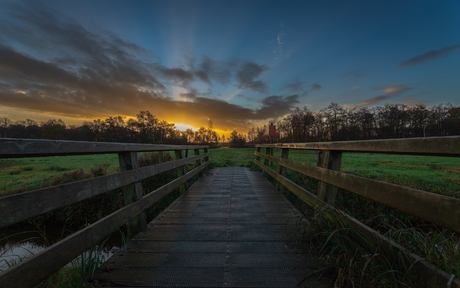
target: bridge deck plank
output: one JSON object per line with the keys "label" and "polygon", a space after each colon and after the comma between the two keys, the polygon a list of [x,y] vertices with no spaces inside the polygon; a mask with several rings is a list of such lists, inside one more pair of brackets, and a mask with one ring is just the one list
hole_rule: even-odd
{"label": "bridge deck plank", "polygon": [[[272,185],[257,172],[250,171],[242,167],[213,168],[183,195],[152,221],[145,232],[138,235],[128,242],[125,249],[120,250],[109,259],[104,267],[99,269],[91,279],[93,286],[128,287],[295,287],[305,276],[321,267],[316,254],[312,255],[303,245],[296,241],[298,232],[307,225],[299,211],[293,207],[287,199],[276,191]],[[328,276],[316,275],[305,280],[300,287],[333,287],[331,280]]]}

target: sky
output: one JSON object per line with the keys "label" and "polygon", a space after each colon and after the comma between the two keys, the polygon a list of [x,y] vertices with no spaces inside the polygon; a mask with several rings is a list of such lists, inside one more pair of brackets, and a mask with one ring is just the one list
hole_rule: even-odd
{"label": "sky", "polygon": [[282,119],[297,107],[307,107],[313,111],[318,111],[333,102],[348,108],[373,107],[390,103],[438,105],[444,103],[460,106],[460,1],[377,1],[135,1],[85,1],[0,1],[0,116],[16,120],[26,119],[43,120],[58,118],[71,125],[116,115],[134,117],[140,110],[148,110],[159,119],[174,123],[180,128],[207,126],[211,118],[215,129],[228,135],[235,129],[244,134],[251,127]]}

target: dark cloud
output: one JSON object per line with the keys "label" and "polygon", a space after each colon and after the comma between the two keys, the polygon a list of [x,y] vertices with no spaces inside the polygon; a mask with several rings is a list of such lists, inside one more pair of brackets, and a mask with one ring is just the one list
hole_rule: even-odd
{"label": "dark cloud", "polygon": [[306,89],[305,90],[306,83],[298,80],[295,81],[284,86],[280,88],[280,90],[297,91],[305,91]]}
{"label": "dark cloud", "polygon": [[396,86],[389,86],[383,89],[381,88],[377,90],[383,90],[385,94],[368,99],[359,104],[358,107],[366,106],[371,105],[375,105],[380,103],[383,101],[397,97],[411,89],[411,88],[404,85],[400,85]]}
{"label": "dark cloud", "polygon": [[357,70],[353,71],[348,71],[344,73],[342,77],[348,79],[352,79],[361,78],[365,76],[366,74],[361,72]]}
{"label": "dark cloud", "polygon": [[450,53],[460,48],[460,44],[453,44],[455,45],[448,46],[438,50],[432,50],[426,53],[412,57],[412,58],[398,62],[398,66],[401,67],[410,67],[428,62],[438,58],[446,56]]}
{"label": "dark cloud", "polygon": [[[263,65],[239,61],[217,62],[205,56],[196,66],[191,60],[187,68],[165,67],[154,53],[134,43],[128,42],[109,32],[90,32],[82,26],[67,19],[62,19],[47,8],[35,2],[28,2],[27,6],[13,3],[1,4],[0,8],[11,11],[6,18],[0,21],[0,33],[3,43],[0,47],[0,106],[29,111],[78,118],[98,118],[113,115],[134,115],[141,110],[148,110],[161,119],[197,126],[205,125],[209,118],[213,119],[215,126],[224,129],[234,129],[245,130],[251,122],[275,118],[289,113],[298,102],[298,95],[286,96],[270,96],[261,101],[258,108],[251,109],[212,98],[212,92],[201,93],[192,87],[193,81],[201,81],[210,85],[214,81],[223,84],[229,83],[236,73],[237,86],[261,92],[266,91],[267,85],[258,79],[267,68]],[[182,93],[182,101],[177,101],[171,98],[165,85],[174,85],[186,88],[187,93]]]}
{"label": "dark cloud", "polygon": [[251,62],[247,62],[239,70],[236,75],[236,79],[238,83],[238,87],[241,89],[245,89],[248,88],[262,93],[267,90],[267,85],[263,82],[259,80],[256,80],[263,72],[267,70],[267,67],[264,65],[260,65]]}
{"label": "dark cloud", "polygon": [[315,83],[311,85],[311,91],[319,90],[323,87],[322,86],[316,83]]}
{"label": "dark cloud", "polygon": [[202,81],[210,85],[212,85],[212,84],[206,72],[205,72],[201,70],[196,70],[195,73],[196,76]]}
{"label": "dark cloud", "polygon": [[306,96],[308,93],[308,91],[313,92],[311,91],[319,90],[323,87],[322,86],[316,83],[312,84],[311,85],[306,82],[300,81],[297,77],[294,81],[280,88],[279,90],[284,91],[282,90],[287,91],[298,94],[298,95],[302,96]]}
{"label": "dark cloud", "polygon": [[253,99],[253,98],[246,96],[242,94],[237,94],[236,97],[241,98],[246,100],[255,102],[256,100]]}
{"label": "dark cloud", "polygon": [[206,56],[203,56],[202,61],[199,67],[200,71],[201,71],[205,74],[208,79],[212,79],[218,82],[223,85],[228,84],[231,78],[232,74],[230,71],[229,66],[232,66],[231,65],[227,63],[223,63],[215,61]]}
{"label": "dark cloud", "polygon": [[176,86],[187,88],[190,88],[190,84],[194,79],[194,73],[185,70],[181,68],[167,68],[163,66],[158,66],[157,69],[159,77],[165,80],[170,81],[169,84]]}
{"label": "dark cloud", "polygon": [[281,117],[291,112],[291,111],[296,105],[300,103],[299,99],[299,95],[293,95],[289,96],[271,96],[267,97],[261,101],[263,105],[257,112],[260,115],[261,119],[274,118],[276,122],[277,117]]}

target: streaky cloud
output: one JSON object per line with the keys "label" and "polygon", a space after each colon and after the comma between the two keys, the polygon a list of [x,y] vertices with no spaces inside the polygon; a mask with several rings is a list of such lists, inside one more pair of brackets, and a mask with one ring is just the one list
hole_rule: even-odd
{"label": "streaky cloud", "polygon": [[364,101],[358,105],[356,106],[359,107],[373,105],[379,104],[383,101],[390,99],[395,98],[399,96],[403,93],[411,89],[411,88],[404,85],[397,85],[395,86],[389,86],[383,89],[377,89],[379,90],[383,90],[385,94],[374,97],[373,97]]}
{"label": "streaky cloud", "polygon": [[446,56],[452,52],[460,48],[460,44],[456,44],[449,46],[436,50],[432,50],[423,54],[415,56],[409,59],[398,62],[398,67],[411,67],[417,65],[423,64],[441,57],[445,57]]}
{"label": "streaky cloud", "polygon": [[353,71],[346,71],[342,76],[343,78],[348,79],[355,79],[364,77],[366,74],[361,72],[357,70]]}

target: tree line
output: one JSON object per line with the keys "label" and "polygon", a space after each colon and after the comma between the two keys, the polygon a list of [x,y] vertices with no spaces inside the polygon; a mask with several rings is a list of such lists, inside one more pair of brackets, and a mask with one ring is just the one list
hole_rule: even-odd
{"label": "tree line", "polygon": [[9,138],[43,139],[60,140],[92,141],[111,142],[140,143],[173,144],[179,145],[184,144],[201,144],[216,145],[221,139],[213,129],[211,120],[208,128],[202,127],[196,131],[189,129],[183,132],[177,129],[174,124],[157,118],[148,111],[140,111],[135,118],[131,118],[127,120],[125,116],[110,116],[103,120],[99,119],[91,121],[86,121],[81,125],[66,125],[64,121],[53,119],[46,121],[39,122],[29,119],[17,121],[12,121],[7,118],[0,118],[0,137]]}
{"label": "tree line", "polygon": [[[253,144],[275,142],[314,142],[422,137],[460,135],[460,107],[455,107],[450,104],[444,104],[429,106],[422,104],[411,106],[400,104],[388,104],[370,109],[365,107],[357,108],[346,108],[335,103],[331,103],[328,107],[316,112],[310,111],[307,107],[297,108],[291,113],[275,123],[277,130],[276,136],[271,139],[268,135],[268,125],[252,127],[245,135],[234,130],[227,140],[232,147],[245,147],[248,143]],[[0,118],[0,137],[15,138],[91,141],[169,144],[204,144],[215,146],[220,142],[225,142],[225,135],[219,136],[213,129],[213,122],[209,119],[208,128],[201,127],[196,131],[189,129],[180,132],[173,124],[159,119],[147,111],[140,111],[135,117],[127,120],[125,116],[111,116],[103,120],[86,121],[81,125],[67,125],[61,120],[51,119],[45,122],[39,122],[29,119],[18,121],[12,121],[7,118]]]}
{"label": "tree line", "polygon": [[441,136],[460,135],[460,107],[455,107],[450,104],[442,104],[431,106],[420,104],[412,106],[401,104],[388,104],[370,109],[365,107],[357,108],[345,108],[335,103],[331,103],[328,107],[316,112],[311,111],[306,107],[296,109],[281,120],[275,123],[277,131],[276,136],[271,139],[268,135],[268,126],[252,127],[245,136],[233,131],[250,143],[254,143],[285,142],[311,142],[361,140]]}

